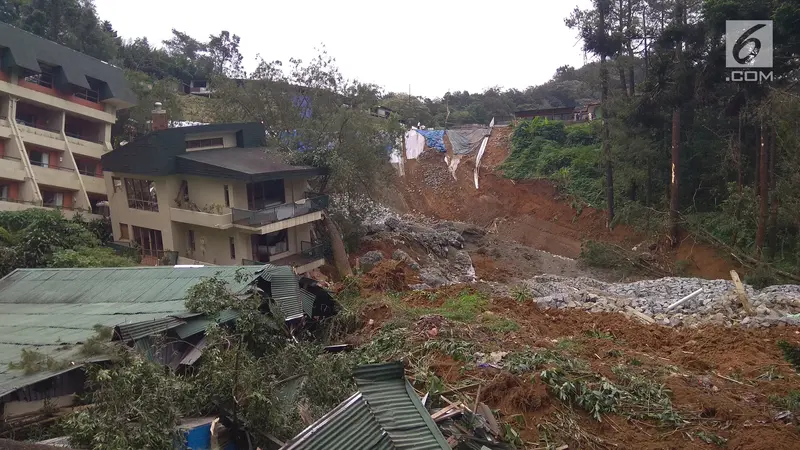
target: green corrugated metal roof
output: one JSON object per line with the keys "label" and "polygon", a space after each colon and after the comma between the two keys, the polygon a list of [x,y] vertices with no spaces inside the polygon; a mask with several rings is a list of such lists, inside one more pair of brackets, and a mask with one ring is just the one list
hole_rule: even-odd
{"label": "green corrugated metal roof", "polygon": [[[216,266],[187,268],[153,267],[70,269],[18,269],[0,280],[0,391],[0,396],[37,381],[51,377],[54,373],[42,372],[27,376],[22,372],[8,369],[8,364],[19,360],[22,349],[32,349],[60,360],[74,358],[80,363],[77,346],[96,334],[94,326],[120,327],[138,335],[165,325],[159,320],[175,325],[181,324],[171,317],[187,317],[184,301],[187,290],[205,277],[218,276],[226,280],[234,291],[241,290],[255,278],[262,267],[254,266]],[[253,275],[239,284],[235,280],[235,274],[240,268]]]}
{"label": "green corrugated metal roof", "polygon": [[238,317],[238,312],[231,310],[226,310],[219,313],[217,317],[213,318],[202,316],[193,317],[188,319],[182,324],[175,328],[174,332],[179,338],[183,339],[201,332],[205,330],[212,324],[223,324],[232,321]]}
{"label": "green corrugated metal roof", "polygon": [[357,393],[343,402],[284,445],[280,450],[326,450],[337,449],[390,450],[396,448],[392,443],[388,434],[380,426],[362,397],[362,393]]}
{"label": "green corrugated metal roof", "polygon": [[423,407],[416,393],[405,378],[403,365],[399,362],[378,364],[362,366],[355,369],[354,374],[357,386],[380,424],[388,433],[392,441],[398,450],[408,449],[421,450],[449,449],[450,447],[430,416],[429,412]]}
{"label": "green corrugated metal roof", "polygon": [[291,320],[303,317],[304,313],[297,276],[289,266],[277,266],[267,264],[263,269],[261,277],[270,282],[271,295],[284,315],[285,320]]}
{"label": "green corrugated metal roof", "polygon": [[281,450],[365,449],[430,450],[449,450],[450,446],[421,403],[416,393],[406,380],[401,362],[360,366],[353,372],[360,392],[346,400],[286,444]]}

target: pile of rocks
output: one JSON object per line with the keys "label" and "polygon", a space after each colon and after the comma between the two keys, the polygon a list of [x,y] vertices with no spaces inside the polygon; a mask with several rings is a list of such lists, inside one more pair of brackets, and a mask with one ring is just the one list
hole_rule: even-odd
{"label": "pile of rocks", "polygon": [[[439,222],[430,226],[417,222],[393,216],[388,218],[382,223],[373,223],[368,228],[368,234],[365,241],[372,239],[383,242],[390,241],[405,247],[420,250],[416,253],[423,255],[415,259],[403,250],[396,250],[391,254],[392,259],[405,261],[413,269],[419,271],[420,284],[411,287],[417,289],[434,288],[456,283],[474,282],[476,278],[470,255],[464,249],[465,236],[484,233],[482,229],[466,224],[454,222]],[[370,251],[359,258],[361,270],[367,272],[383,258],[388,256],[379,251]]]}
{"label": "pile of rocks", "polygon": [[[608,283],[588,278],[570,278],[548,275],[542,275],[525,281],[513,291],[527,293],[543,308],[579,308],[592,312],[620,312],[631,313],[640,318],[650,318],[658,323],[669,326],[696,326],[706,322],[720,325],[767,326],[800,325],[800,285],[771,286],[759,291],[745,284],[745,290],[754,311],[753,316],[746,313],[738,298],[732,281],[671,277],[627,283]],[[668,306],[699,289],[703,289],[697,296],[670,310]]]}

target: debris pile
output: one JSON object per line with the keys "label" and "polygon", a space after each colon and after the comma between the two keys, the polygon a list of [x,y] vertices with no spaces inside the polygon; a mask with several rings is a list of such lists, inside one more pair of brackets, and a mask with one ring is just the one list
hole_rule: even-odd
{"label": "debris pile", "polygon": [[[383,223],[373,224],[368,229],[368,233],[362,245],[380,247],[379,243],[390,242],[395,247],[402,247],[409,250],[395,249],[390,256],[393,260],[402,262],[411,269],[419,272],[419,281],[409,286],[415,289],[434,288],[456,283],[473,282],[476,278],[471,256],[464,250],[465,240],[474,237],[483,236],[486,231],[472,225],[454,222],[439,222],[432,225],[423,224],[397,217],[389,217]],[[376,250],[368,252],[359,258],[359,266],[363,272],[368,272],[389,255]]]}
{"label": "debris pile", "polygon": [[[743,305],[734,283],[727,280],[713,280],[670,277],[626,283],[608,283],[588,278],[568,278],[550,275],[541,275],[525,281],[514,290],[534,299],[539,306],[546,308],[579,308],[591,312],[622,312],[644,321],[670,326],[695,326],[705,323],[728,326],[738,324],[750,327],[762,327],[800,324],[800,285],[771,286],[759,291],[749,286],[744,285],[744,294],[750,305]],[[672,304],[700,290],[696,295],[670,309]],[[752,314],[747,311],[747,307],[751,308]]]}

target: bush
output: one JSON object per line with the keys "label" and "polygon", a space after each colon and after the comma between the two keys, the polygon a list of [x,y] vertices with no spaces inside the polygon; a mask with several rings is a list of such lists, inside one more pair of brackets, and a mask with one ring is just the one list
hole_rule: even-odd
{"label": "bush", "polygon": [[112,249],[105,247],[80,247],[76,250],[70,249],[59,250],[53,254],[52,261],[50,267],[62,268],[71,267],[79,268],[96,267],[124,267],[135,266],[136,262],[132,259],[127,257],[117,255]]}

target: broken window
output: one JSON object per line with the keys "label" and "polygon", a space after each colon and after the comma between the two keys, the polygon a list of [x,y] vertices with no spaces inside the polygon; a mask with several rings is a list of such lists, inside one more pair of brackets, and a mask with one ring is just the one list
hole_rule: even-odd
{"label": "broken window", "polygon": [[126,190],[129,208],[158,212],[158,205],[155,182],[150,180],[125,178]]}

